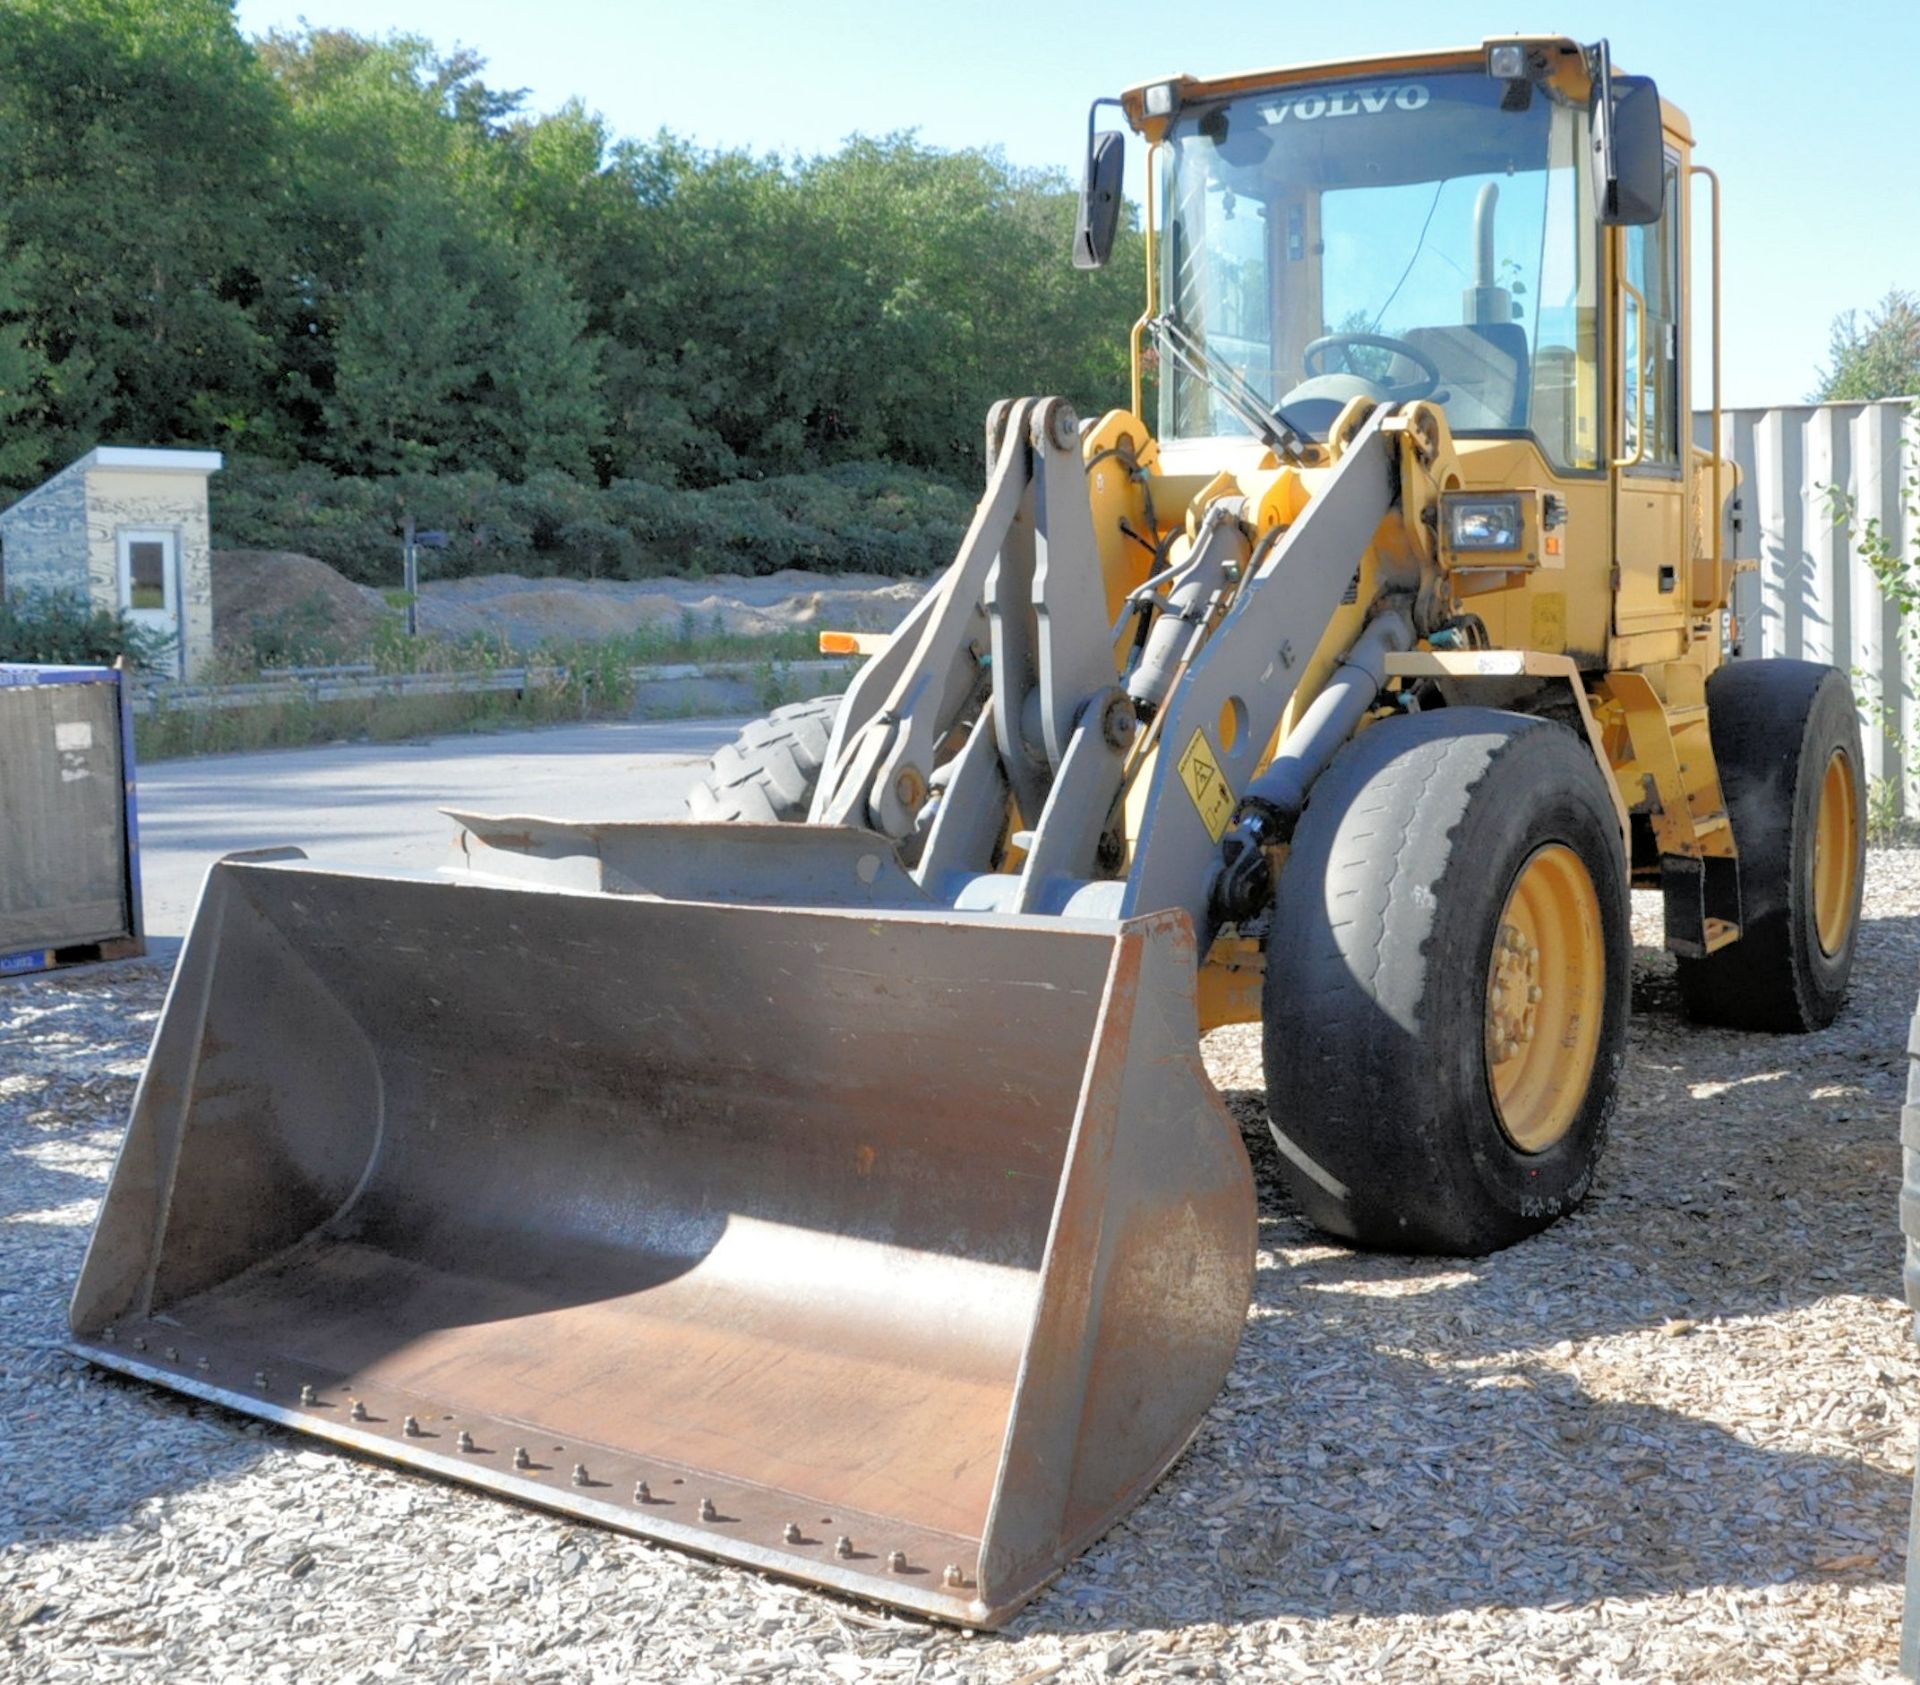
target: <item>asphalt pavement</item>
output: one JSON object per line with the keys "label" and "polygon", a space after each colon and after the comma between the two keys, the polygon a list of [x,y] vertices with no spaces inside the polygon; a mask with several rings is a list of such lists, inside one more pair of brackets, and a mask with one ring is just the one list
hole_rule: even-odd
{"label": "asphalt pavement", "polygon": [[392,743],[357,743],[163,761],[138,769],[138,794],[143,886],[148,934],[155,939],[183,936],[209,865],[224,853],[291,844],[318,861],[432,868],[447,861],[455,829],[441,808],[571,819],[658,819],[684,816],[683,795],[712,752],[738,732],[739,719],[604,723]]}

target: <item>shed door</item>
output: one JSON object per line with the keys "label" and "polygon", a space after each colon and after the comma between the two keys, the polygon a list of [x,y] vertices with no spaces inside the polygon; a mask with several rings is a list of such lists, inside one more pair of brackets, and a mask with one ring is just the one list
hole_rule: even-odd
{"label": "shed door", "polygon": [[178,533],[168,529],[122,528],[117,537],[121,603],[136,624],[174,639],[172,665],[179,666],[181,629]]}

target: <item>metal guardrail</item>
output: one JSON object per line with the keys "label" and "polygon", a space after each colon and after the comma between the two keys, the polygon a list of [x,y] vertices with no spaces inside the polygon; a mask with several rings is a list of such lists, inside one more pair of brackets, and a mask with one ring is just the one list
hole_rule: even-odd
{"label": "metal guardrail", "polygon": [[[487,692],[517,692],[565,683],[569,672],[562,665],[531,665],[482,671],[381,674],[366,666],[285,669],[283,675],[245,683],[210,685],[164,681],[145,684],[136,689],[131,705],[136,716],[179,710],[214,709],[294,703],[319,704],[329,702]],[[673,680],[748,678],[759,663],[746,661],[644,665],[628,669],[635,686]],[[846,658],[776,662],[779,672],[796,677],[846,672]]]}

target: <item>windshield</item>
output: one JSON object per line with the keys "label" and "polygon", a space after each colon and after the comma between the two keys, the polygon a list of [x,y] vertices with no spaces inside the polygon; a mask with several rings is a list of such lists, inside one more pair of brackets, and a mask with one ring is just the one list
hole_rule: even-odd
{"label": "windshield", "polygon": [[[1240,376],[1296,435],[1321,438],[1353,395],[1401,400],[1424,396],[1444,405],[1456,434],[1531,432],[1560,466],[1598,466],[1596,229],[1584,188],[1586,112],[1540,84],[1506,84],[1476,70],[1296,85],[1183,111],[1163,152],[1162,299],[1174,331]],[[1161,433],[1174,438],[1249,432],[1220,384],[1162,357]]]}

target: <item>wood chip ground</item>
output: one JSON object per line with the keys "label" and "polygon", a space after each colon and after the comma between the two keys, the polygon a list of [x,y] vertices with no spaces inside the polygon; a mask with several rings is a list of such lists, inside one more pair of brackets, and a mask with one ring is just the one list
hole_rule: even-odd
{"label": "wood chip ground", "polygon": [[1291,1680],[1501,1682],[1882,1680],[1893,1678],[1920,1374],[1900,1287],[1898,1112],[1920,957],[1920,852],[1872,855],[1865,932],[1852,1000],[1831,1031],[1795,1040],[1696,1030],[1680,1020],[1654,901],[1636,897],[1635,1026],[1606,1168],[1586,1208],[1549,1233],[1490,1260],[1462,1263],[1357,1255],[1316,1239],[1279,1194],[1260,1110],[1257,1035],[1240,1029],[1209,1038],[1208,1063],[1240,1116],[1260,1179],[1263,1215],[1257,1291],[1235,1372],[1190,1451],[1152,1495],[1000,1635],[970,1636],[710,1564],[355,1459],[206,1405],[94,1372],[63,1351],[63,1310],[164,990],[158,967],[136,965],[0,985],[0,1677],[8,1680],[899,1681]]}

